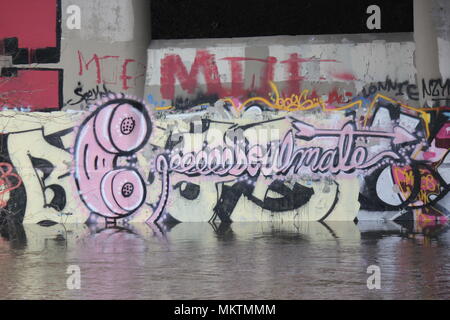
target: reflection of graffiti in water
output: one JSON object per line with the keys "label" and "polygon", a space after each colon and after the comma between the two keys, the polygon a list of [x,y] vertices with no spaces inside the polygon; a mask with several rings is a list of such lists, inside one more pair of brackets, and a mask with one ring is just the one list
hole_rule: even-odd
{"label": "reflection of graffiti in water", "polygon": [[201,243],[207,243],[211,240],[230,243],[245,240],[250,235],[260,235],[266,238],[284,240],[300,243],[331,240],[338,245],[343,242],[363,239],[367,237],[377,242],[392,236],[396,238],[399,236],[419,242],[428,242],[438,238],[450,229],[448,225],[436,223],[426,225],[412,221],[397,223],[390,221],[382,223],[364,222],[353,223],[349,221],[324,223],[310,221],[298,223],[294,222],[286,223],[262,222],[249,224],[245,223],[210,222],[206,223],[180,224],[165,225],[163,229],[155,230],[155,225],[141,224],[130,224],[105,226],[72,224],[67,225],[57,224],[46,226],[35,224],[16,224],[12,223],[0,224],[0,245],[2,238],[19,248],[27,248],[33,250],[42,250],[52,242],[69,247],[77,245],[85,249],[93,248],[96,253],[126,252],[132,248],[135,253],[138,247],[144,250],[149,240],[159,240],[155,244],[169,250],[181,240],[185,244],[187,239],[192,240],[202,240]]}

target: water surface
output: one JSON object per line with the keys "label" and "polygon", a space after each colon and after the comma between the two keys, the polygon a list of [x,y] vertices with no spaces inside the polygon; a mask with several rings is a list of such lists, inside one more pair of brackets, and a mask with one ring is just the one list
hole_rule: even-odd
{"label": "water surface", "polygon": [[[436,226],[422,229],[406,228],[394,223],[363,222],[309,223],[279,223],[236,223],[230,224],[184,223],[169,227],[151,226],[144,224],[116,226],[56,225],[51,226],[6,224],[1,228],[0,247],[0,299],[450,299],[450,232],[447,226]],[[379,266],[381,271],[381,289],[368,290],[367,285],[367,268],[371,265]],[[79,266],[81,274],[81,290],[70,290],[67,286],[67,268],[72,265]]]}

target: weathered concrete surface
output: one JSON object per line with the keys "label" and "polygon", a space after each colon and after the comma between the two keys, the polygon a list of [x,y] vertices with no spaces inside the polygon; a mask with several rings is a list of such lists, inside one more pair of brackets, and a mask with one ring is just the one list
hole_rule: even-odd
{"label": "weathered concrete surface", "polygon": [[[60,70],[63,74],[58,84],[61,90],[61,102],[57,105],[49,105],[48,109],[83,109],[98,98],[104,91],[121,92],[138,96],[143,95],[146,66],[146,49],[150,41],[150,1],[142,0],[121,1],[117,0],[104,1],[100,0],[61,0],[61,20],[60,51],[61,55],[59,63],[46,63],[13,65],[10,57],[0,57],[0,67],[10,67],[48,69]],[[69,29],[67,23],[72,14],[67,12],[68,6],[78,6],[80,9],[81,29]],[[25,92],[15,100],[0,106],[9,108],[34,107]],[[2,81],[22,81],[24,87],[28,86],[26,80],[12,80],[1,77]],[[58,94],[57,89],[50,94]],[[34,90],[43,90],[39,87]]]}

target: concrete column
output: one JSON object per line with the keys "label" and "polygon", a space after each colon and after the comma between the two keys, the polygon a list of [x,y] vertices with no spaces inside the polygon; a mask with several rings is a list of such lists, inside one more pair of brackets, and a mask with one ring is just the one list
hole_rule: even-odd
{"label": "concrete column", "polygon": [[[114,0],[62,0],[62,22],[61,66],[64,70],[64,99],[66,103],[71,99],[77,101],[78,97],[74,90],[81,84],[84,92],[95,90],[98,84],[102,91],[104,85],[112,92],[121,92],[142,97],[144,92],[146,61],[146,51],[150,41],[150,2],[146,0],[134,0],[130,1]],[[69,5],[77,5],[81,8],[82,22],[80,30],[70,30],[66,24],[66,10]],[[83,108],[82,104],[71,105],[65,104],[66,108],[74,109]]]}
{"label": "concrete column", "polygon": [[425,0],[414,0],[414,37],[416,45],[415,60],[415,66],[417,70],[417,74],[416,76],[420,94],[420,103],[423,107],[428,97],[424,98],[423,94],[422,79],[426,80],[441,78],[439,66],[439,57],[438,44],[436,32],[433,22],[432,9],[433,11],[433,1]]}

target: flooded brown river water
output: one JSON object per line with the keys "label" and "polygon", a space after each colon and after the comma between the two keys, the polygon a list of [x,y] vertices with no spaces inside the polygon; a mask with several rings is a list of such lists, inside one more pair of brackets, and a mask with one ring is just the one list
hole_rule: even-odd
{"label": "flooded brown river water", "polygon": [[[1,228],[0,245],[0,299],[450,299],[450,232],[447,226],[438,226],[418,231],[411,230],[394,223],[363,222],[355,223],[286,223],[235,223],[231,224],[185,223],[163,228],[144,224],[106,227],[81,225],[5,225]],[[367,283],[369,266],[380,267],[380,289],[369,289]],[[79,289],[70,286],[72,274],[67,272],[79,269]]]}

